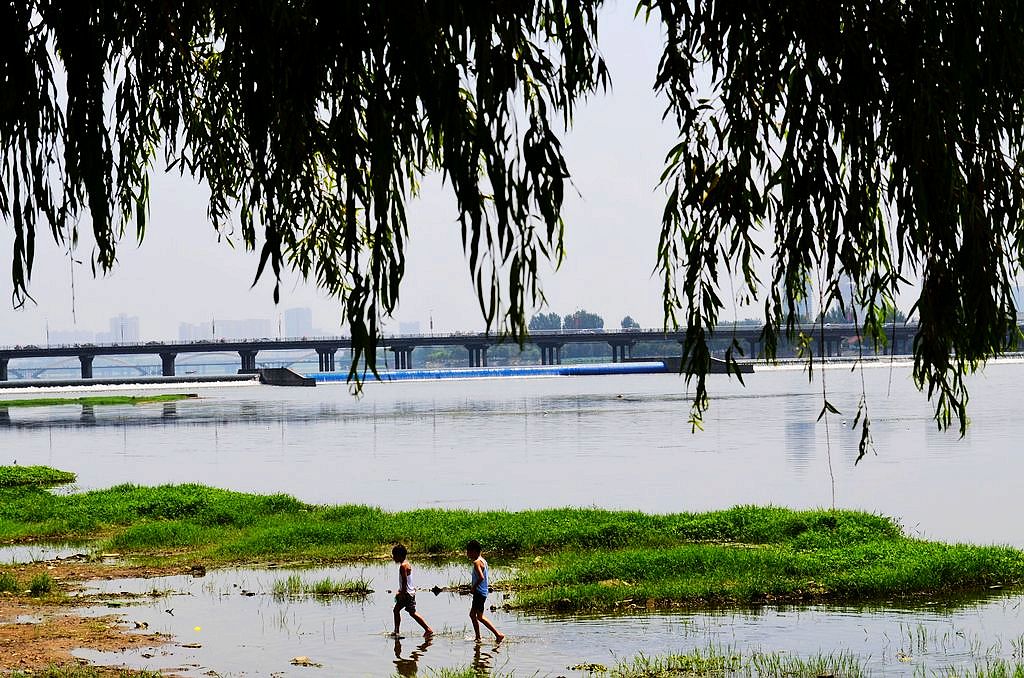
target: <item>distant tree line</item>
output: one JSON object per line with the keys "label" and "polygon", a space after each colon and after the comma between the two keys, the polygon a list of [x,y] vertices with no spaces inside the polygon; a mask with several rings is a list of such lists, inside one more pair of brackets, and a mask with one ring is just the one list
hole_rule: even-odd
{"label": "distant tree line", "polygon": [[[589,329],[602,329],[606,326],[602,316],[589,312],[584,309],[580,309],[563,317],[555,312],[534,314],[528,324],[528,330],[533,331],[584,330]],[[620,327],[624,329],[638,329],[642,326],[628,314],[620,322]]]}

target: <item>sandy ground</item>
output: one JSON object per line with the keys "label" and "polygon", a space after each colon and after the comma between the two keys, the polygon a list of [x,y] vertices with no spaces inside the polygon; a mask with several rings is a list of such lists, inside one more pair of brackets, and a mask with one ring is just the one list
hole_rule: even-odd
{"label": "sandy ground", "polygon": [[[25,582],[41,572],[48,571],[55,583],[55,594],[38,598],[25,594],[0,593],[0,675],[13,671],[29,673],[49,667],[81,663],[70,654],[74,649],[85,648],[106,651],[116,651],[133,648],[156,647],[172,641],[169,637],[159,634],[141,632],[131,629],[116,615],[97,618],[85,618],[74,614],[73,608],[88,604],[89,598],[66,597],[81,588],[82,583],[91,579],[109,579],[129,577],[150,577],[182,573],[182,569],[131,567],[72,561],[56,561],[48,563],[6,567],[1,569],[12,574],[21,582]],[[121,671],[112,671],[110,675],[124,675]]]}

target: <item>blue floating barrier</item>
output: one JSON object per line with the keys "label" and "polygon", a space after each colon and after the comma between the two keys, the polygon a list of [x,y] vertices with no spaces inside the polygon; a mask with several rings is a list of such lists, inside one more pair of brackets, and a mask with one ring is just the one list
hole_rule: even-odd
{"label": "blue floating barrier", "polygon": [[[667,369],[663,361],[638,362],[556,365],[507,366],[497,367],[391,370],[378,372],[381,381],[507,378],[570,376],[586,376],[665,373]],[[347,381],[348,372],[315,372],[306,374],[320,382],[338,382]],[[372,373],[367,373],[365,379],[373,380]]]}

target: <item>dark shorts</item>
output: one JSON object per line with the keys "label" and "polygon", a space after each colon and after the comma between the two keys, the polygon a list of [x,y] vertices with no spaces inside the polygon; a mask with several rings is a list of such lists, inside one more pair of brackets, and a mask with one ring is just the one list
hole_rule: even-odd
{"label": "dark shorts", "polygon": [[403,593],[398,593],[395,597],[396,608],[400,609],[404,609],[411,614],[416,613],[416,609],[415,594]]}
{"label": "dark shorts", "polygon": [[474,592],[472,602],[471,608],[471,612],[483,613],[485,608],[485,603],[487,596],[485,595]]}

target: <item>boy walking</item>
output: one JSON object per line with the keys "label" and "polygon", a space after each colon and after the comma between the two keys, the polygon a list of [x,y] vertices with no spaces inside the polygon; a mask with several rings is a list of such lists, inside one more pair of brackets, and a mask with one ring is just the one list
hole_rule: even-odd
{"label": "boy walking", "polygon": [[407,560],[407,548],[403,545],[399,544],[393,547],[392,554],[394,562],[399,563],[399,586],[395,596],[394,617],[394,636],[399,637],[402,609],[404,608],[410,615],[424,630],[424,637],[431,637],[434,633],[422,616],[417,613],[411,564]]}
{"label": "boy walking", "polygon": [[494,634],[496,642],[500,642],[505,638],[504,634],[500,633],[484,614],[486,598],[489,593],[488,566],[487,562],[481,555],[482,551],[481,544],[476,540],[472,540],[466,544],[466,556],[472,563],[472,575],[471,590],[473,599],[469,616],[472,622],[477,643],[481,640],[480,629],[481,623]]}

